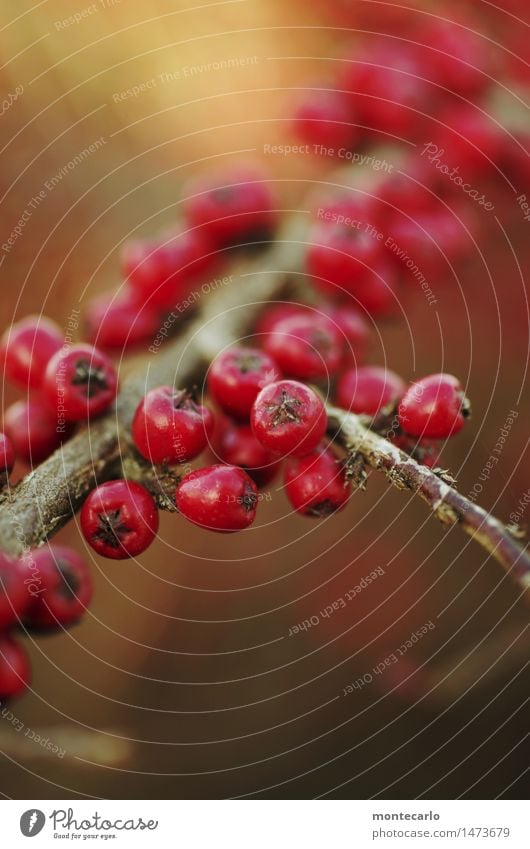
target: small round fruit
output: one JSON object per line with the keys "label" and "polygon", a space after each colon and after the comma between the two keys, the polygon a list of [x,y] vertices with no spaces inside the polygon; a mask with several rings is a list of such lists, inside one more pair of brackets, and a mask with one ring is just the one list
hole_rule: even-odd
{"label": "small round fruit", "polygon": [[20,561],[19,570],[35,576],[27,587],[31,600],[25,618],[26,624],[31,627],[42,628],[66,627],[78,621],[85,612],[92,598],[93,586],[91,575],[85,560],[75,551],[63,546],[50,545],[32,551]]}
{"label": "small round fruit", "polygon": [[265,387],[256,398],[251,415],[251,424],[254,435],[263,446],[280,455],[302,456],[313,450],[320,442],[327,428],[327,415],[322,401],[312,389],[297,381],[283,380]]}
{"label": "small round fruit", "polygon": [[213,415],[207,407],[199,405],[187,391],[164,386],[151,389],[142,400],[136,411],[132,426],[132,434],[135,445],[144,458],[157,465],[183,463],[195,458],[204,450],[212,433],[214,425]]}
{"label": "small round fruit", "polygon": [[58,325],[44,316],[34,315],[17,322],[5,331],[0,342],[0,361],[3,361],[5,374],[8,379],[24,388],[39,388],[43,381],[45,370],[49,360],[64,345],[64,338]]}
{"label": "small round fruit", "polygon": [[285,471],[285,487],[287,496],[291,504],[296,511],[307,516],[324,517],[340,510],[345,506],[350,496],[351,492],[344,475],[344,466],[334,455],[330,449],[324,448],[302,458],[291,458],[287,461]]}
{"label": "small round fruit", "polygon": [[137,483],[124,480],[105,482],[90,493],[81,510],[81,527],[86,541],[97,553],[107,558],[120,560],[139,555],[148,548],[153,541],[158,530],[159,520],[158,513],[154,500],[147,490]]}
{"label": "small round fruit", "polygon": [[221,461],[226,464],[243,468],[254,481],[260,489],[273,480],[280,466],[277,456],[263,446],[255,437],[249,425],[236,423],[226,420],[222,424],[216,446],[216,454]]}
{"label": "small round fruit", "polygon": [[369,276],[370,270],[380,257],[383,249],[380,241],[365,230],[339,224],[326,223],[315,226],[310,236],[311,243],[307,249],[306,264],[308,274],[312,277],[314,285],[325,294],[334,297],[342,297],[346,294],[356,295]]}
{"label": "small round fruit", "polygon": [[406,385],[400,376],[384,367],[366,366],[357,369],[353,368],[343,374],[337,386],[336,402],[338,406],[354,413],[374,416],[390,404],[398,402],[406,390]]}
{"label": "small round fruit", "polygon": [[309,309],[306,305],[287,302],[277,302],[265,308],[261,314],[256,324],[255,333],[261,343],[261,337],[273,331],[279,322],[285,318],[295,316],[299,316],[305,314]]}
{"label": "small round fruit", "polygon": [[31,672],[29,660],[23,648],[11,637],[5,634],[0,636],[0,700],[18,697],[27,689],[31,678]]}
{"label": "small round fruit", "polygon": [[288,376],[304,380],[314,380],[329,377],[335,373],[342,361],[344,350],[344,340],[337,326],[325,315],[309,311],[305,314],[286,318],[279,322],[271,333],[263,339],[264,349],[278,365],[282,372]]}
{"label": "small round fruit", "polygon": [[302,141],[315,146],[322,145],[327,148],[343,149],[351,149],[357,140],[359,134],[349,102],[348,96],[336,91],[316,88],[297,103],[294,110],[293,119],[294,132]]}
{"label": "small round fruit", "polygon": [[6,434],[0,432],[0,480],[3,475],[7,477],[11,472],[15,464],[15,450],[12,442]]}
{"label": "small round fruit", "polygon": [[342,335],[344,346],[344,351],[341,366],[360,365],[365,359],[370,337],[370,328],[366,320],[358,310],[345,303],[339,306],[331,305],[325,305],[320,308],[334,324]]}
{"label": "small round fruit", "polygon": [[56,410],[59,416],[68,422],[82,421],[103,413],[114,401],[117,390],[117,377],[113,364],[107,355],[92,346],[84,344],[78,344],[57,352],[47,365],[43,387],[46,399],[52,410]]}
{"label": "small round fruit", "polygon": [[5,555],[0,552],[0,632],[5,631],[20,620],[28,606],[30,597],[24,581],[24,577],[19,570],[17,562],[11,560]]}
{"label": "small round fruit", "polygon": [[248,348],[238,345],[230,348],[217,356],[211,365],[208,375],[208,391],[213,398],[226,413],[240,420],[249,420],[252,406],[259,391],[265,386],[278,380],[281,375],[275,360],[265,352],[255,348]]}
{"label": "small round fruit", "polygon": [[32,398],[27,401],[19,401],[10,406],[4,413],[4,428],[12,443],[18,456],[28,463],[35,465],[46,459],[59,447],[64,437],[68,435],[68,427],[58,426],[58,420],[42,402]]}
{"label": "small round fruit", "polygon": [[192,523],[210,530],[225,533],[239,531],[249,527],[255,519],[258,497],[257,488],[254,482],[242,468],[226,465],[214,465],[193,471],[184,477],[177,490],[176,497],[176,506],[180,513]]}
{"label": "small round fruit", "polygon": [[408,388],[401,401],[398,411],[399,423],[403,431],[411,436],[435,439],[443,439],[456,434],[464,427],[465,421],[470,414],[470,405],[457,378],[449,374],[440,373],[431,375],[418,380]]}
{"label": "small round fruit", "polygon": [[157,310],[146,303],[139,303],[137,296],[128,287],[117,293],[105,293],[90,300],[87,304],[85,311],[84,320],[87,338],[91,343],[104,349],[115,350],[121,350],[138,345],[153,338],[160,326],[160,318]]}

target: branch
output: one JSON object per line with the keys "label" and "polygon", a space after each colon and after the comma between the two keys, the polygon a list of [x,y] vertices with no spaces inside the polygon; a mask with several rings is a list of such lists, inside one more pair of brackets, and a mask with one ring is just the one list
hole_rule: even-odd
{"label": "branch", "polygon": [[410,491],[422,498],[428,505],[434,516],[447,526],[457,525],[486,551],[494,557],[530,599],[530,553],[519,544],[505,524],[469,500],[446,482],[441,475],[420,464],[381,436],[364,425],[361,417],[327,405],[329,431],[348,453],[350,465],[355,464],[359,457],[373,469],[384,472],[390,483],[397,489]]}

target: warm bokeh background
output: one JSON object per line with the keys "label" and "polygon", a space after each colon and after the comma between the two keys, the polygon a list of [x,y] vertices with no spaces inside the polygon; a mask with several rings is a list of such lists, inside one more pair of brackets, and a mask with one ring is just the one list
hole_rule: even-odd
{"label": "warm bokeh background", "polygon": [[[424,506],[372,476],[366,494],[356,494],[346,512],[321,524],[290,516],[281,491],[264,503],[253,531],[233,537],[210,535],[164,515],[159,540],[138,562],[113,563],[93,559],[98,593],[84,624],[63,635],[40,639],[29,645],[35,671],[32,692],[12,708],[18,720],[67,750],[63,759],[52,756],[4,720],[0,725],[0,792],[16,798],[113,797],[222,797],[246,794],[291,798],[320,795],[406,797],[525,796],[523,746],[528,613],[509,579],[457,530],[448,532],[429,519]],[[322,74],[350,36],[313,4],[264,0],[209,3],[190,11],[188,0],[153,0],[148,4],[98,0],[82,22],[62,28],[56,23],[91,5],[69,0],[46,0],[31,6],[8,0],[2,4],[1,88],[6,94],[23,85],[23,94],[1,118],[0,161],[2,242],[41,186],[87,145],[104,136],[103,147],[65,177],[34,214],[0,270],[2,327],[29,312],[44,312],[65,325],[72,310],[117,279],[119,246],[132,232],[146,235],[172,223],[178,210],[179,187],[189,175],[245,155],[263,158],[276,179],[284,208],[296,206],[307,182],[325,178],[329,164],[306,157],[264,158],[262,145],[289,139],[286,117],[294,91]],[[529,265],[528,229],[515,204],[499,213],[510,239],[495,224],[459,277],[441,292],[436,317],[420,297],[406,304],[409,322],[381,327],[382,341],[372,355],[408,377],[440,370],[454,371],[468,383],[475,414],[471,426],[443,454],[465,493],[474,486],[511,408],[521,411],[496,471],[485,484],[481,502],[506,518],[529,487],[526,447],[529,406],[525,386],[529,315],[520,271]],[[407,666],[387,673],[364,690],[342,698],[342,689],[395,650],[405,637],[431,619],[437,626],[407,656]],[[304,636],[286,638],[289,627],[320,610],[377,566],[386,572],[346,610]],[[181,79],[157,84],[137,97],[114,103],[113,95],[157,77],[180,71]],[[247,65],[220,71],[199,70],[201,65],[227,59],[247,59]],[[83,548],[74,522],[59,537]]]}

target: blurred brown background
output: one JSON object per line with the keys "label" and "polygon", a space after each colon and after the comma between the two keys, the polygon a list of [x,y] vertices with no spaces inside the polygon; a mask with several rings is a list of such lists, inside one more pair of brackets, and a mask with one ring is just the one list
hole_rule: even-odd
{"label": "blurred brown background", "polygon": [[[90,615],[71,632],[29,643],[35,671],[32,692],[12,708],[20,722],[66,750],[63,758],[54,757],[4,719],[0,726],[0,792],[15,798],[114,797],[162,798],[239,796],[298,798],[326,794],[337,797],[526,796],[524,743],[528,612],[508,578],[458,531],[444,532],[418,504],[372,476],[366,494],[356,494],[343,514],[317,525],[290,515],[281,491],[263,505],[253,531],[229,538],[206,534],[171,516],[163,516],[159,541],[136,563],[94,562],[97,591]],[[103,147],[66,175],[34,213],[2,267],[2,327],[29,312],[45,312],[65,325],[72,310],[117,280],[119,245],[130,233],[150,234],[174,221],[181,182],[191,174],[246,156],[262,157],[276,179],[284,208],[296,207],[307,183],[325,178],[327,164],[306,157],[264,157],[263,145],[289,139],[286,117],[293,90],[324,74],[350,36],[313,4],[272,0],[209,3],[190,10],[190,2],[47,1],[33,7],[10,0],[2,4],[2,92],[24,91],[1,118],[0,162],[2,242],[7,237],[35,194],[80,151],[103,136]],[[514,404],[520,412],[496,471],[485,484],[480,503],[506,518],[526,491],[528,304],[518,268],[528,266],[528,229],[515,208],[500,212],[510,240],[495,225],[456,282],[447,281],[435,317],[420,297],[406,305],[409,324],[381,325],[382,341],[374,346],[373,360],[387,363],[408,378],[432,371],[454,371],[468,383],[475,414],[470,428],[443,453],[463,492],[472,489]],[[378,566],[385,572],[346,609],[304,635],[288,638],[288,628],[323,609]],[[398,665],[347,697],[342,689],[386,658],[415,630],[431,620],[436,625]],[[156,83],[135,97],[113,97],[155,78]],[[83,548],[74,522],[59,537]],[[204,64],[240,59],[225,70],[204,70]],[[85,10],[80,22],[63,25],[65,18]]]}

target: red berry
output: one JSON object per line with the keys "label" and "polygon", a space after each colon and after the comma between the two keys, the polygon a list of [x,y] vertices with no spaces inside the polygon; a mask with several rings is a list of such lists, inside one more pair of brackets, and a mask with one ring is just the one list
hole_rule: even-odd
{"label": "red berry", "polygon": [[399,401],[406,389],[406,385],[399,375],[383,367],[371,366],[348,370],[341,378],[337,387],[336,403],[341,407],[354,413],[374,416],[382,409],[393,403]]}
{"label": "red berry", "polygon": [[338,192],[335,188],[332,193],[324,196],[318,194],[313,210],[315,217],[321,222],[362,230],[373,225],[376,217],[376,204],[373,197],[369,193],[364,194],[360,191],[353,194],[353,190]]}
{"label": "red berry", "polygon": [[21,695],[28,687],[31,677],[30,663],[25,651],[12,637],[5,635],[0,635],[0,700],[17,697]]}
{"label": "red berry", "polygon": [[412,436],[426,438],[443,439],[459,432],[463,427],[466,419],[470,413],[470,405],[457,378],[451,375],[442,373],[428,376],[417,381],[410,386],[401,400],[398,411],[399,423],[403,431]]}
{"label": "red berry", "polygon": [[4,333],[0,342],[0,357],[4,363],[5,376],[11,381],[25,388],[37,388],[41,386],[48,361],[64,345],[64,339],[58,324],[42,316],[30,316],[13,325]]}
{"label": "red berry", "polygon": [[210,242],[203,233],[197,230],[168,235],[164,240],[146,240],[129,242],[125,245],[122,255],[122,272],[125,279],[138,299],[152,309],[156,307],[166,309],[178,306],[179,302],[187,297],[194,282],[202,275],[207,273],[215,262],[215,253]]}
{"label": "red berry", "polygon": [[325,294],[338,297],[348,294],[356,296],[360,288],[369,277],[370,270],[381,254],[381,243],[363,229],[336,224],[323,224],[315,227],[310,236],[311,243],[307,249],[306,264],[308,273],[312,276],[315,286]]}
{"label": "red berry", "polygon": [[363,285],[359,287],[355,300],[368,314],[374,317],[388,317],[397,312],[399,302],[397,274],[395,268],[385,257],[375,263]]}
{"label": "red berry", "polygon": [[123,480],[116,480],[102,484],[92,491],[86,500],[81,511],[81,525],[84,536],[89,544],[98,554],[111,559],[126,559],[140,554],[147,549],[154,539],[158,530],[159,520],[158,513],[154,500],[147,490],[135,482]]}
{"label": "red berry", "polygon": [[183,211],[190,226],[201,228],[214,243],[223,246],[239,244],[269,236],[276,223],[276,213],[274,209],[274,199],[265,175],[255,169],[244,169],[227,172],[217,177],[201,177],[191,181],[185,189],[186,198],[183,203]]}
{"label": "red berry", "polygon": [[342,149],[351,149],[357,139],[359,132],[353,120],[352,110],[347,96],[340,92],[316,88],[303,98],[295,107],[293,118],[294,130],[300,140],[311,145],[322,145],[327,148]]}
{"label": "red berry", "polygon": [[334,323],[325,315],[309,311],[305,314],[286,318],[279,322],[271,333],[263,339],[264,348],[278,364],[282,372],[289,376],[305,380],[312,380],[329,377],[337,370],[342,360],[345,346],[342,335]]}
{"label": "red berry", "polygon": [[285,318],[293,316],[299,316],[306,313],[308,309],[305,305],[286,302],[280,302],[267,307],[261,314],[255,328],[255,335],[259,337],[267,334],[273,331],[278,323]]}
{"label": "red berry", "polygon": [[324,448],[302,458],[290,458],[287,462],[285,470],[285,487],[287,496],[291,504],[296,511],[307,516],[324,517],[344,508],[350,496],[350,491],[345,478],[343,465],[334,455],[331,450]]}
{"label": "red berry", "polygon": [[[383,229],[388,216],[398,211],[414,218],[419,213],[430,212],[433,208],[436,199],[431,192],[437,186],[439,178],[429,162],[423,159],[419,161],[407,161],[400,171],[386,176],[376,188],[377,196],[382,203],[379,208],[379,217],[382,223]],[[406,173],[402,170],[406,166]]]}
{"label": "red berry", "polygon": [[211,411],[206,407],[199,405],[187,391],[164,386],[151,389],[142,400],[136,411],[132,426],[132,434],[135,445],[144,458],[155,464],[168,464],[183,463],[195,458],[204,450],[213,431],[214,421]]}
{"label": "red berry", "polygon": [[437,240],[437,231],[438,213],[418,213],[414,221],[399,215],[391,219],[389,226],[389,234],[385,242],[389,257],[398,269],[417,268],[421,274],[429,280],[440,277],[447,268],[447,264]]}
{"label": "red berry", "polygon": [[283,380],[265,387],[256,398],[251,415],[251,424],[254,434],[260,443],[270,450],[278,454],[301,456],[310,452],[319,444],[326,430],[327,424],[326,412],[322,401],[312,389],[299,382],[288,380]]}
{"label": "red berry", "polygon": [[21,573],[16,562],[11,560],[5,555],[0,552],[0,632],[4,631],[19,621],[28,606],[30,597],[24,581],[24,577]]}
{"label": "red berry", "polygon": [[10,406],[4,414],[4,428],[14,446],[17,455],[27,462],[33,465],[38,464],[52,454],[68,434],[69,430],[66,426],[58,426],[58,421],[41,401],[34,399],[26,401],[19,401]]}
{"label": "red berry", "polygon": [[10,474],[15,464],[15,451],[12,442],[6,434],[0,432],[0,480],[5,472],[6,477]]}
{"label": "red berry", "polygon": [[432,16],[417,37],[418,44],[415,50],[416,57],[421,64],[420,74],[446,89],[468,97],[479,94],[492,83],[488,76],[493,72],[491,58],[493,54],[488,40],[473,32],[473,22],[467,22],[462,18],[460,22],[436,18]]}
{"label": "red berry", "polygon": [[157,310],[149,304],[140,302],[138,297],[128,287],[117,293],[105,293],[92,299],[87,303],[84,317],[87,338],[92,343],[104,349],[113,349],[122,350],[152,339],[160,326],[160,317]]}
{"label": "red berry", "polygon": [[264,447],[255,437],[250,426],[246,424],[239,424],[226,420],[222,424],[216,446],[216,454],[221,461],[226,464],[243,468],[254,481],[259,488],[263,487],[275,477],[280,465],[277,456]]}
{"label": "red berry", "polygon": [[223,410],[235,418],[242,420],[248,420],[256,396],[263,387],[279,379],[281,375],[275,360],[267,353],[255,348],[246,348],[242,346],[233,346],[216,357],[211,366],[208,375],[208,391]]}
{"label": "red berry", "polygon": [[480,111],[466,104],[457,107],[453,106],[440,116],[440,126],[434,137],[435,152],[432,147],[424,148],[426,157],[440,156],[432,161],[439,164],[441,175],[451,176],[451,181],[460,178],[460,186],[468,182],[469,177],[486,173],[494,167],[501,155],[503,139],[500,129],[495,123]]}
{"label": "red berry", "polygon": [[343,337],[344,351],[341,365],[344,366],[361,364],[365,358],[370,336],[370,329],[368,323],[358,310],[345,303],[339,306],[331,305],[326,305],[319,307],[336,326]]}
{"label": "red berry", "polygon": [[114,401],[117,390],[117,376],[111,360],[104,353],[89,345],[77,344],[57,352],[48,364],[45,375],[43,388],[48,404],[58,413],[58,417],[68,422],[85,420],[103,413]]}
{"label": "red berry", "polygon": [[93,584],[89,569],[85,561],[77,552],[63,546],[50,545],[30,552],[19,561],[19,571],[26,573],[31,601],[25,618],[26,624],[32,627],[42,628],[66,626],[73,624],[85,613],[93,594]]}
{"label": "red berry", "polygon": [[237,467],[225,465],[214,465],[191,472],[184,477],[176,492],[176,506],[180,513],[191,522],[209,530],[220,532],[235,532],[249,527],[255,519],[258,497],[256,485],[246,472]]}

